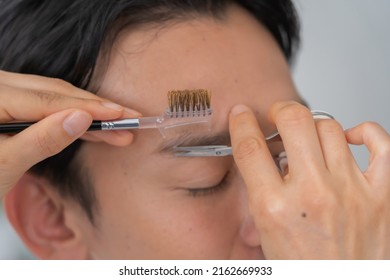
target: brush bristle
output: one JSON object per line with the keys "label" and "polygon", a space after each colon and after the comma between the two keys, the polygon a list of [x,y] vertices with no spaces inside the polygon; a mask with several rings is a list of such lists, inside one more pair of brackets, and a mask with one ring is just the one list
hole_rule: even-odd
{"label": "brush bristle", "polygon": [[192,90],[173,90],[168,92],[169,111],[172,113],[184,113],[189,112],[201,115],[204,115],[207,110],[210,110],[211,96],[210,91],[203,89],[196,89]]}

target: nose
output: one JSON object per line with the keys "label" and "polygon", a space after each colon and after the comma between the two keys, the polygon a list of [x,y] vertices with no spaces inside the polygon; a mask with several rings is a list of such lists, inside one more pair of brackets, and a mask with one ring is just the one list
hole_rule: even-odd
{"label": "nose", "polygon": [[248,199],[246,188],[245,184],[240,175],[239,181],[240,197],[241,224],[240,225],[240,236],[246,245],[252,247],[258,247],[261,245],[260,240],[260,232],[256,228],[253,218],[249,210]]}
{"label": "nose", "polygon": [[251,247],[258,247],[261,245],[260,238],[260,233],[256,228],[252,217],[249,213],[249,211],[247,211],[248,213],[249,214],[245,215],[241,224],[240,233],[240,235],[245,244]]}

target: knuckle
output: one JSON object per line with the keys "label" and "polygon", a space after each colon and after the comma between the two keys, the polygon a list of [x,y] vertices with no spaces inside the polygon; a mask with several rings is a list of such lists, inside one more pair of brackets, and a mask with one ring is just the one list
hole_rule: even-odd
{"label": "knuckle", "polygon": [[304,120],[311,119],[312,115],[308,108],[300,104],[296,103],[290,103],[281,108],[278,113],[276,117],[276,119],[280,122],[293,124],[294,123],[299,123],[303,121]]}
{"label": "knuckle", "polygon": [[302,205],[311,210],[311,211],[321,209],[326,209],[328,205],[333,205],[334,203],[333,199],[332,199],[329,197],[324,195],[312,194],[307,193],[307,194],[302,197]]}
{"label": "knuckle", "polygon": [[[375,122],[369,121],[367,122],[362,123],[362,128],[364,132],[368,135],[372,135],[372,144],[376,144],[377,148],[376,147],[376,152],[377,156],[385,157],[386,158],[390,158],[390,137],[383,127],[379,124]],[[378,138],[374,135],[380,135],[377,133],[382,131],[386,132],[385,133],[386,137],[378,137]],[[378,139],[378,141],[375,140]]]}
{"label": "knuckle", "polygon": [[381,126],[376,122],[372,121],[366,121],[362,123],[363,126],[369,129],[373,128],[377,128]]}
{"label": "knuckle", "polygon": [[337,121],[333,120],[320,120],[316,122],[317,129],[319,133],[326,134],[337,134],[342,132],[343,130],[341,126]]}
{"label": "knuckle", "polygon": [[366,121],[361,124],[361,126],[364,132],[365,131],[370,133],[371,131],[375,131],[375,130],[383,128],[376,122],[372,121]]}
{"label": "knuckle", "polygon": [[249,137],[240,141],[233,150],[234,156],[238,159],[244,159],[249,158],[257,154],[257,152],[265,148],[267,148],[262,143],[259,138],[255,137]]}
{"label": "knuckle", "polygon": [[30,93],[37,97],[39,101],[45,104],[49,105],[61,99],[60,95],[56,93],[41,91],[37,91],[33,90],[35,91],[30,91]]}
{"label": "knuckle", "polygon": [[382,147],[379,153],[379,157],[380,156],[387,162],[389,162],[390,158],[390,144],[387,145]]}
{"label": "knuckle", "polygon": [[271,229],[271,230],[277,228],[284,227],[288,218],[290,211],[287,203],[283,198],[276,195],[268,195],[266,201],[265,199],[261,200],[261,203],[257,203],[253,202],[250,205],[250,212],[254,215],[258,214],[259,217],[261,217],[264,227]]}
{"label": "knuckle", "polygon": [[66,89],[73,88],[73,85],[70,83],[64,80],[57,78],[49,78],[51,82],[52,82],[55,87],[65,88]]}
{"label": "knuckle", "polygon": [[323,211],[327,211],[330,213],[335,210],[340,208],[341,205],[337,195],[334,191],[325,186],[312,192],[307,192],[302,196],[302,200],[301,202],[303,207],[312,213],[316,215],[325,212]]}
{"label": "knuckle", "polygon": [[42,131],[38,133],[37,132],[35,139],[36,146],[41,154],[49,156],[53,155],[61,151],[63,149],[62,148],[53,136],[47,131]]}
{"label": "knuckle", "polygon": [[342,179],[341,183],[334,179],[334,176],[325,174],[322,172],[317,173],[311,173],[311,176],[307,176],[296,178],[293,182],[294,185],[299,185],[301,189],[300,204],[304,205],[310,208],[317,209],[326,208],[334,206],[338,204],[339,191],[335,187],[335,183],[336,185],[348,183],[343,180]]}

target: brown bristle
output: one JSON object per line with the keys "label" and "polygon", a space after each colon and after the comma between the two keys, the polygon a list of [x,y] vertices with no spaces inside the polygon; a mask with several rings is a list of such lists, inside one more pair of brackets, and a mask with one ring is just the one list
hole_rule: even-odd
{"label": "brown bristle", "polygon": [[168,96],[169,108],[170,112],[199,111],[210,109],[211,94],[208,90],[202,89],[195,89],[193,90],[173,90],[168,92]]}

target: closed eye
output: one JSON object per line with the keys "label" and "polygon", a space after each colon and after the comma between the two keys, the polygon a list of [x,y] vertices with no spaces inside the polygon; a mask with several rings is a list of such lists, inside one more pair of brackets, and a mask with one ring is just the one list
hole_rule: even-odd
{"label": "closed eye", "polygon": [[224,176],[220,182],[213,186],[202,188],[196,188],[188,189],[190,196],[195,197],[203,197],[213,195],[223,191],[224,190],[228,187],[231,181],[231,171],[228,171]]}

